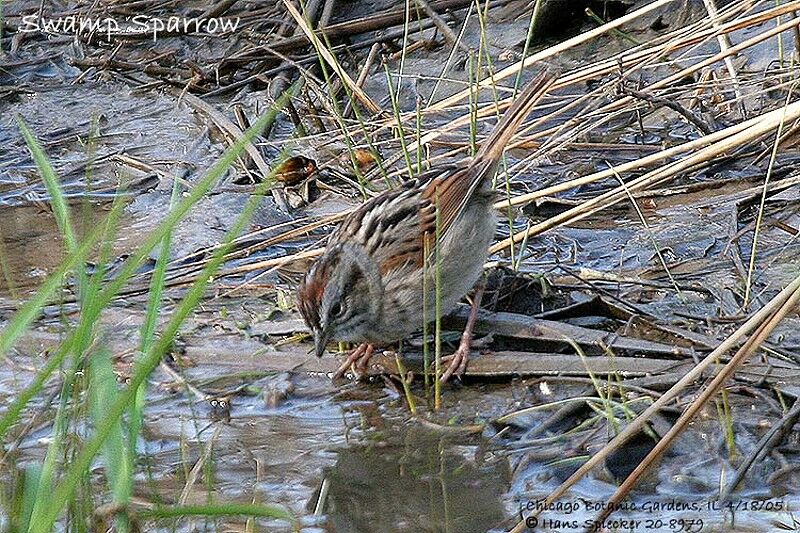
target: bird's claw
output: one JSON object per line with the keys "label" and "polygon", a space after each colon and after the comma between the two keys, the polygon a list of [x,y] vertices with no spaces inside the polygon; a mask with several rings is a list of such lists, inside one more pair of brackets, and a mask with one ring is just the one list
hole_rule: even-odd
{"label": "bird's claw", "polygon": [[456,351],[451,355],[442,358],[442,362],[446,362],[449,363],[445,371],[440,378],[441,383],[447,382],[452,376],[461,377],[465,371],[469,357],[470,348],[469,344],[462,343]]}
{"label": "bird's claw", "polygon": [[350,353],[347,358],[334,374],[332,379],[336,380],[343,377],[352,367],[356,376],[360,378],[366,374],[369,361],[373,355],[374,349],[373,345],[369,344],[361,344]]}

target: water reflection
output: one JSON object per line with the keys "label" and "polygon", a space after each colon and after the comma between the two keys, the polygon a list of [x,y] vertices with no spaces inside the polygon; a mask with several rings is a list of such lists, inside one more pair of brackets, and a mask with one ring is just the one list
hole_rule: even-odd
{"label": "water reflection", "polygon": [[451,436],[442,437],[413,425],[394,435],[381,435],[381,442],[338,450],[336,464],[327,470],[328,492],[324,510],[328,514],[330,531],[370,532],[375,531],[423,531],[484,532],[500,523],[505,517],[502,500],[510,485],[510,474],[507,460],[489,459],[476,439],[472,443],[455,442]]}

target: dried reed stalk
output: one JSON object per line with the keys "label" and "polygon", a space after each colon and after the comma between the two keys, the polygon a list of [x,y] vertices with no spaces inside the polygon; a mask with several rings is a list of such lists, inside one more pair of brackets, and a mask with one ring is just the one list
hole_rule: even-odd
{"label": "dried reed stalk", "polygon": [[635,192],[660,184],[697,165],[703,165],[721,155],[741,147],[760,138],[779,127],[781,123],[794,121],[800,118],[800,102],[796,102],[783,108],[772,111],[760,116],[754,123],[745,122],[751,124],[743,130],[739,124],[716,133],[719,140],[687,157],[645,174],[629,182],[624,186],[620,186],[587,201],[582,204],[540,223],[533,225],[525,231],[519,233],[492,246],[489,251],[495,253],[515,243],[522,242],[525,238],[536,235],[560,225],[580,220],[626,199],[626,189]]}
{"label": "dried reed stalk", "polygon": [[[798,287],[765,322],[761,324],[757,330],[704,388],[697,398],[693,400],[671,428],[658,442],[650,452],[628,476],[607,502],[605,509],[597,518],[598,523],[604,521],[627,495],[646,472],[662,455],[682,432],[697,413],[722,387],[727,379],[764,343],[787,314],[795,308],[800,300],[800,287]],[[795,282],[800,281],[799,277]]]}
{"label": "dried reed stalk", "polygon": [[[761,328],[771,319],[782,314],[777,314],[779,309],[784,308],[790,300],[794,301],[800,288],[800,277],[798,277],[743,324],[681,379],[636,418],[605,446],[595,454],[547,497],[541,508],[545,508],[560,498],[579,480],[643,429],[645,424],[660,410],[694,382],[702,377],[703,372],[718,361],[726,353],[735,346],[746,336],[757,328]],[[512,533],[520,533],[525,530],[525,522],[521,521],[512,529]],[[763,337],[756,334],[747,345],[753,345]]]}
{"label": "dried reed stalk", "polygon": [[309,26],[298,10],[287,0],[283,0],[285,6],[300,28],[312,44],[319,54],[331,67],[351,92],[372,114],[379,114],[382,110],[344,70],[330,51]]}

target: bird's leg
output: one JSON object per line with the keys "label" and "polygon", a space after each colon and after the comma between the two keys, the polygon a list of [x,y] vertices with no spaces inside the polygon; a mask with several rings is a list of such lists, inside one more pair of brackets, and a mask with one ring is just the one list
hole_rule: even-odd
{"label": "bird's leg", "polygon": [[442,361],[449,362],[447,369],[442,375],[440,379],[443,382],[448,381],[451,376],[455,375],[460,377],[465,371],[472,343],[472,333],[476,321],[481,299],[486,286],[485,282],[483,279],[476,288],[473,297],[469,316],[457,350],[452,355],[442,358]]}
{"label": "bird's leg", "polygon": [[345,361],[337,370],[332,379],[337,379],[343,376],[353,366],[357,375],[361,375],[365,373],[367,369],[367,365],[374,351],[374,348],[372,344],[362,343],[350,353]]}

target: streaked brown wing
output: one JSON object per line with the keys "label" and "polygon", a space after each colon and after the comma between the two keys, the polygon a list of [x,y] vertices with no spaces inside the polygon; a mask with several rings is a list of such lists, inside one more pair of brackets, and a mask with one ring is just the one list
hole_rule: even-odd
{"label": "streaked brown wing", "polygon": [[426,249],[433,255],[437,230],[437,203],[439,207],[439,223],[438,234],[440,239],[445,236],[466,205],[483,175],[482,168],[451,165],[431,169],[404,183],[400,187],[382,194],[368,201],[346,218],[331,237],[328,246],[342,239],[353,240],[361,243],[378,264],[382,274],[400,268],[406,265],[421,269],[425,260],[424,253]]}
{"label": "streaked brown wing", "polygon": [[435,235],[436,214],[433,199],[424,196],[430,185],[437,180],[441,182],[458,171],[458,167],[448,166],[428,171],[392,190],[386,192],[368,201],[347,217],[330,237],[328,247],[342,240],[359,242],[377,263],[383,274],[406,265],[421,268],[424,262],[424,235]]}

